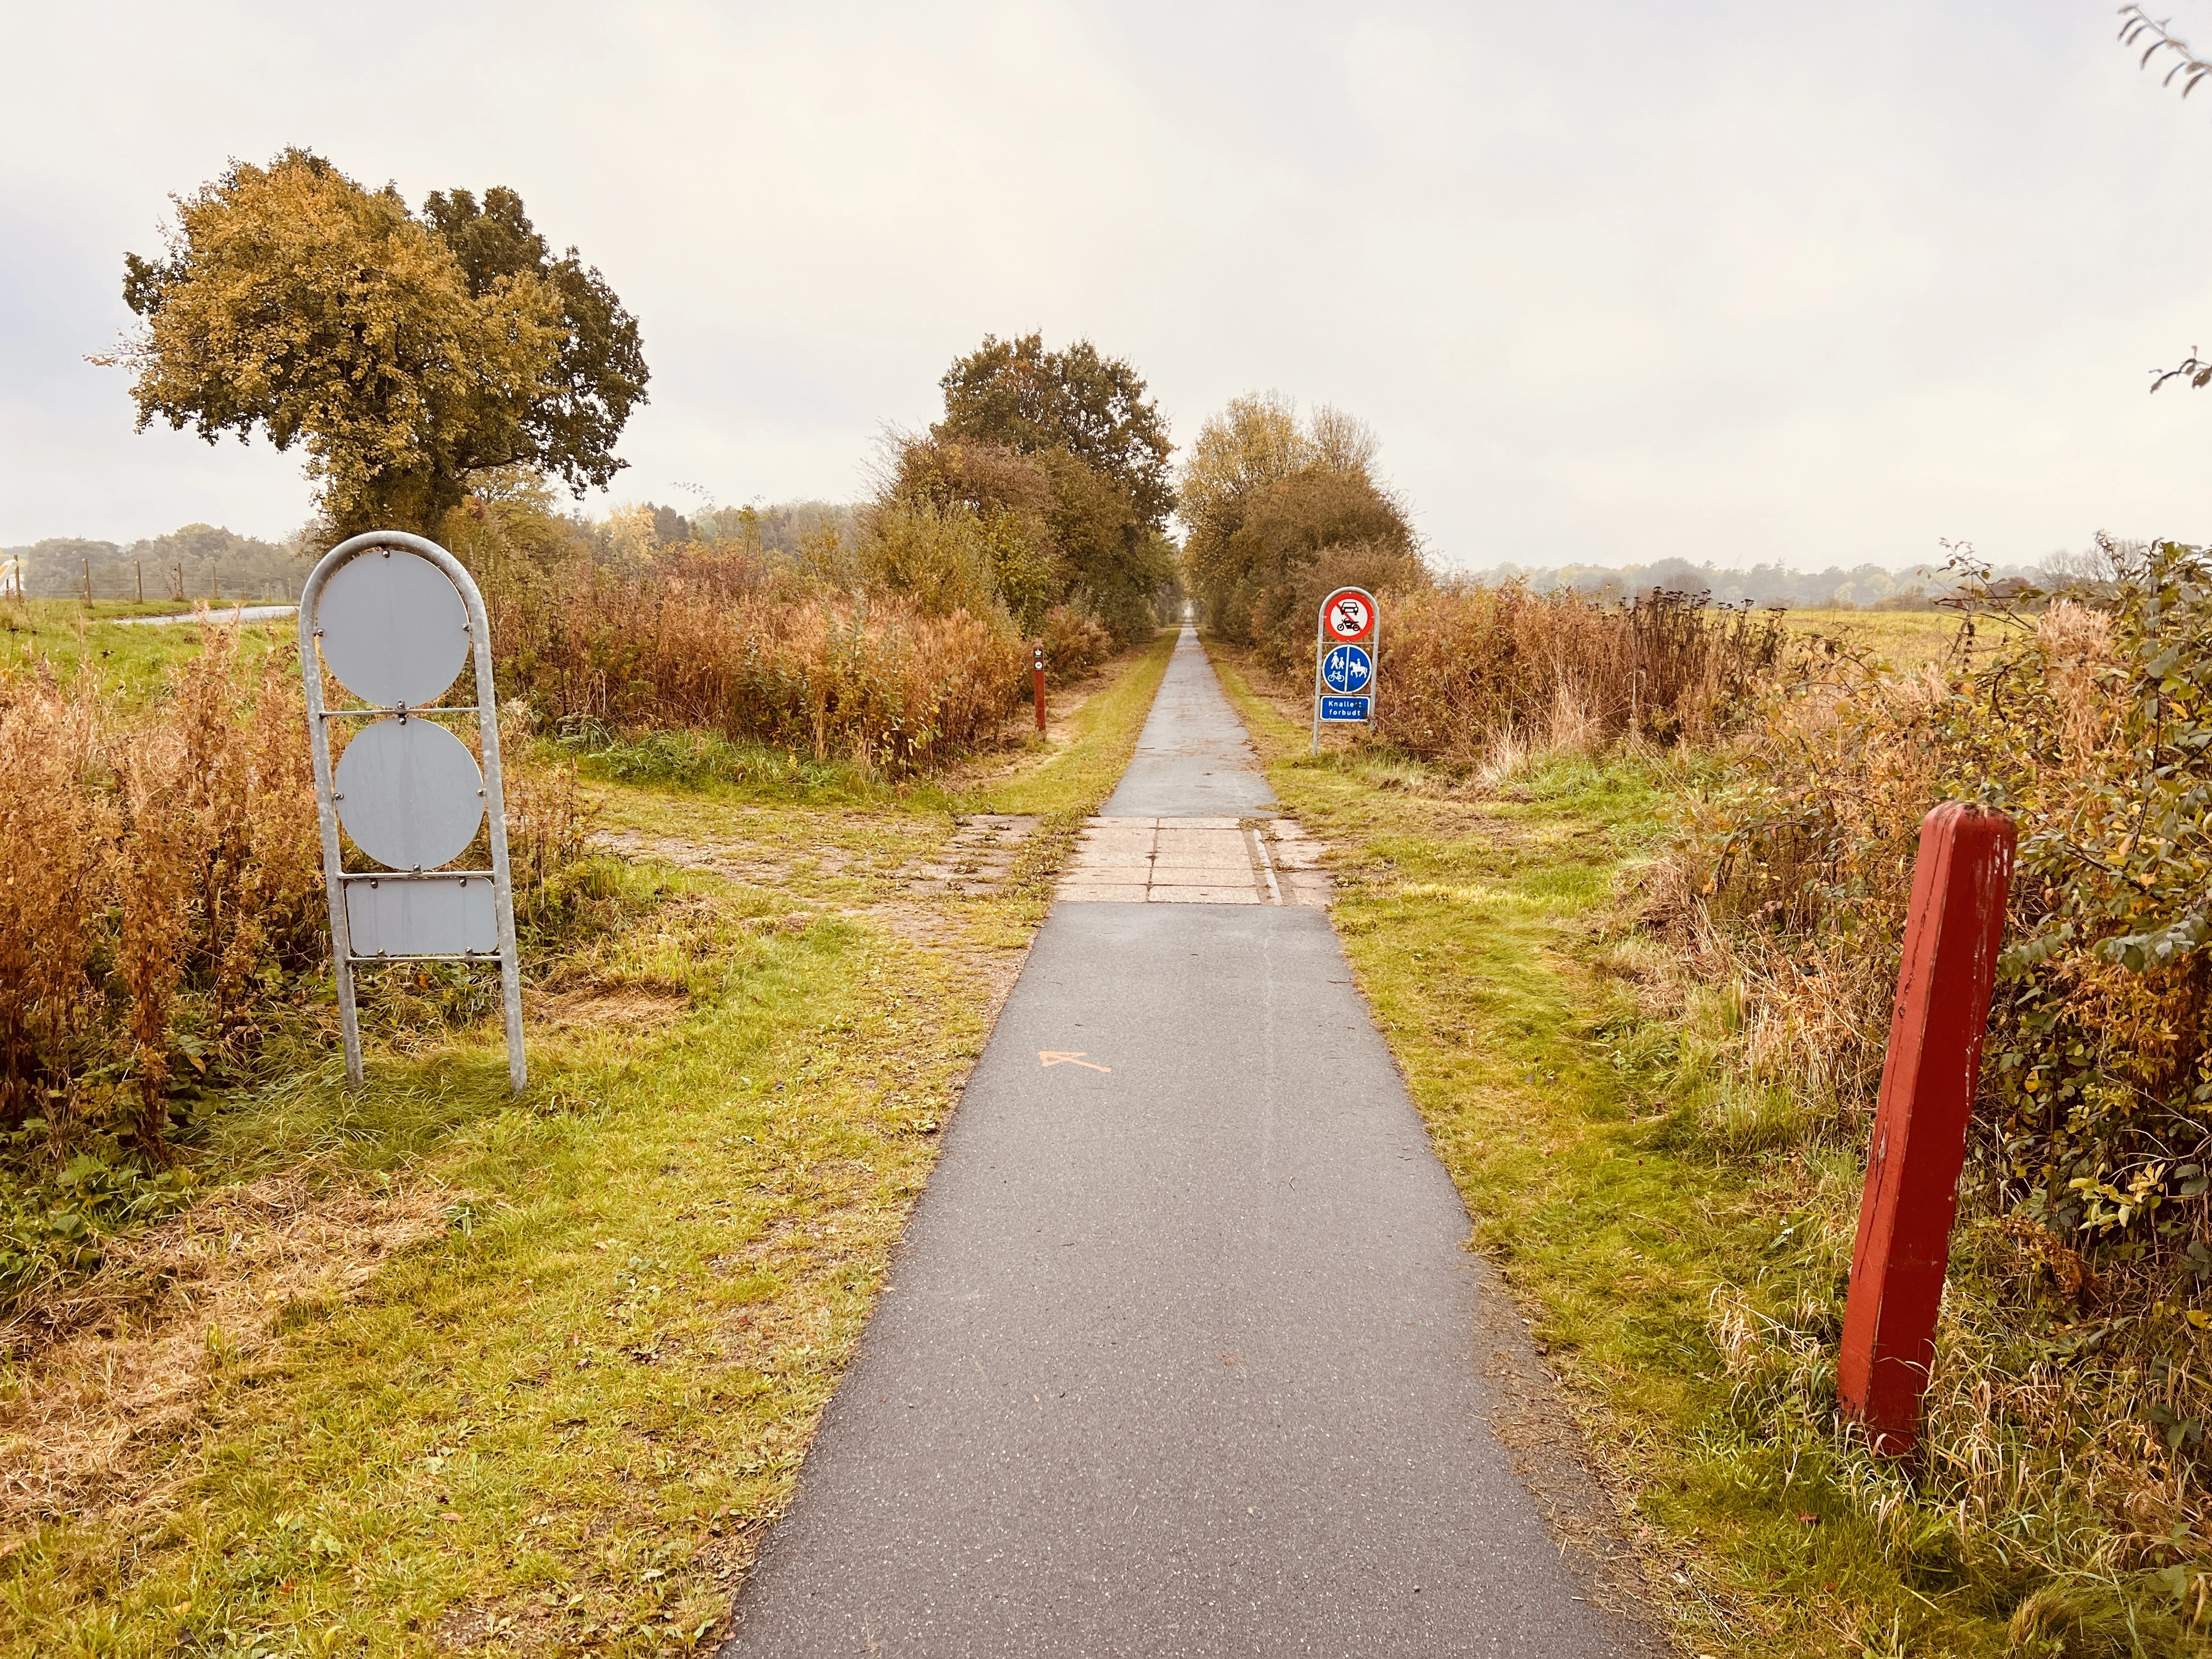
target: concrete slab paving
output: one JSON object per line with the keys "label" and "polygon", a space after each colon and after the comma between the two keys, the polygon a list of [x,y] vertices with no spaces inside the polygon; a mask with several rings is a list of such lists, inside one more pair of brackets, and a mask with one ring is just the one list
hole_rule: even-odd
{"label": "concrete slab paving", "polygon": [[[1482,1360],[1510,1315],[1487,1267],[1465,1248],[1470,1220],[1428,1140],[1322,909],[1265,904],[1248,882],[1249,902],[1055,904],[975,1073],[854,1364],[824,1416],[790,1511],[771,1533],[740,1599],[725,1659],[872,1654],[944,1659],[1398,1659],[1401,1656],[1613,1656],[1659,1651],[1638,1626],[1600,1607],[1547,1531],[1488,1422],[1502,1399]],[[1226,752],[1224,734],[1192,730],[1192,659],[1180,647],[1161,697],[1177,695],[1171,762],[1141,787],[1159,817],[1174,818],[1171,781],[1251,803],[1266,790],[1183,764],[1194,749]]]}
{"label": "concrete slab paving", "polygon": [[1210,885],[1179,886],[1162,884],[1156,878],[1154,885],[1147,892],[1147,902],[1157,904],[1176,904],[1258,905],[1264,902],[1261,895],[1252,888]]}

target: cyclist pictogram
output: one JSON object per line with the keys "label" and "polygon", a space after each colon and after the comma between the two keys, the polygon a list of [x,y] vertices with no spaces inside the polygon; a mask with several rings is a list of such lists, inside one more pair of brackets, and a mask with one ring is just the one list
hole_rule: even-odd
{"label": "cyclist pictogram", "polygon": [[1342,695],[1352,695],[1364,691],[1371,681],[1373,674],[1372,660],[1365,648],[1354,645],[1340,645],[1329,649],[1322,659],[1322,679],[1331,691]]}

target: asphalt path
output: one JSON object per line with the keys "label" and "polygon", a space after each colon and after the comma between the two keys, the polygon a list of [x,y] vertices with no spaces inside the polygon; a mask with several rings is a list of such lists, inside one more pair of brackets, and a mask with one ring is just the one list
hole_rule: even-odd
{"label": "asphalt path", "polygon": [[[724,1658],[839,1655],[1080,1656],[1611,1655],[1647,1650],[1566,1565],[1488,1423],[1499,1401],[1478,1359],[1479,1299],[1499,1294],[1466,1247],[1469,1218],[1429,1143],[1322,911],[1307,907],[1055,904],[978,1065],[863,1343],[742,1595]],[[1112,814],[1212,816],[1263,809],[1267,787],[1206,660],[1187,630]]]}
{"label": "asphalt path", "polygon": [[1275,799],[1260,771],[1250,741],[1224,696],[1194,629],[1185,627],[1179,637],[1130,766],[1101,812],[1101,817],[1247,817],[1274,814]]}

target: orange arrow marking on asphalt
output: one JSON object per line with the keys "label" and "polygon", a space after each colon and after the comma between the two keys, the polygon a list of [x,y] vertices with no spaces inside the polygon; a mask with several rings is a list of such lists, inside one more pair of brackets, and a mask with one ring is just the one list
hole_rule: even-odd
{"label": "orange arrow marking on asphalt", "polygon": [[1084,1051],[1067,1053],[1054,1051],[1039,1051],[1039,1057],[1042,1066],[1047,1068],[1061,1064],[1072,1064],[1103,1073],[1110,1073],[1111,1067],[1088,1061],[1083,1056]]}

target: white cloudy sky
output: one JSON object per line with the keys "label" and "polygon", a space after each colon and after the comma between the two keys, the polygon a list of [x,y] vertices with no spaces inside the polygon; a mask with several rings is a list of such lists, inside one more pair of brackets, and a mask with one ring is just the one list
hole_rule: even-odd
{"label": "white cloudy sky", "polygon": [[[2212,87],[2185,105],[2117,46],[2108,0],[1968,0],[1816,7],[1735,0],[1420,4],[726,4],[31,5],[6,7],[10,131],[0,152],[0,544],[65,534],[126,539],[198,520],[276,535],[307,516],[297,457],[133,430],[123,374],[85,364],[130,321],[118,295],[122,251],[152,252],[167,194],[299,143],[372,184],[515,186],[550,239],[579,246],[641,317],[655,381],[626,439],[619,499],[849,497],[880,425],[933,418],[938,374],[987,331],[1087,334],[1146,373],[1181,438],[1236,392],[1266,386],[1353,410],[1381,430],[1385,467],[1447,564],[1692,559],[1906,563],[1963,537],[1997,560],[2031,560],[2098,530],[2212,539],[2212,390],[2146,395],[2147,372],[2212,340]],[[2175,0],[2175,29],[2212,48],[2212,0]]]}

